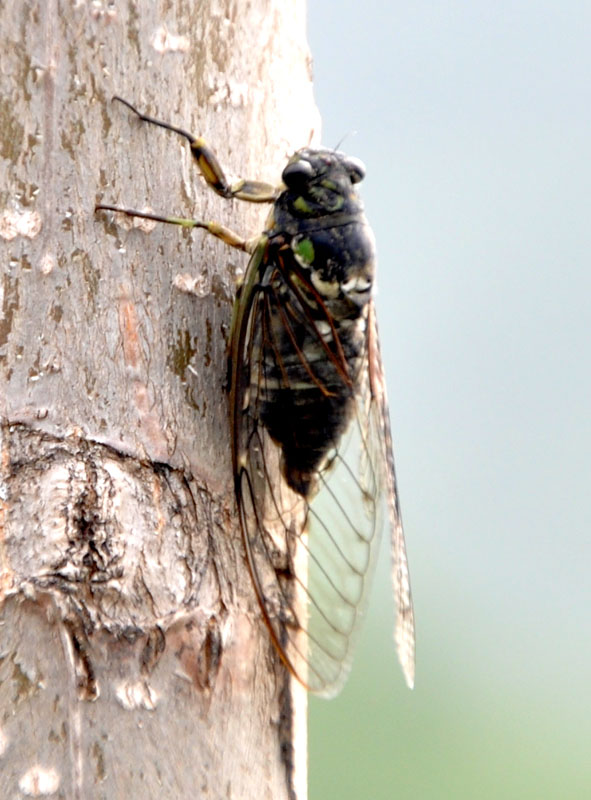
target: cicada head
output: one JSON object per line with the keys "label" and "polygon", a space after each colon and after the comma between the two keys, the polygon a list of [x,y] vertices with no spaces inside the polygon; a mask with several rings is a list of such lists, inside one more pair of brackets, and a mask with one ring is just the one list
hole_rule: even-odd
{"label": "cicada head", "polygon": [[291,157],[282,174],[282,179],[286,188],[279,200],[279,205],[283,207],[296,218],[313,219],[337,213],[354,214],[362,212],[362,203],[354,187],[362,180],[365,174],[365,168],[361,161],[334,150],[305,148],[298,151]]}

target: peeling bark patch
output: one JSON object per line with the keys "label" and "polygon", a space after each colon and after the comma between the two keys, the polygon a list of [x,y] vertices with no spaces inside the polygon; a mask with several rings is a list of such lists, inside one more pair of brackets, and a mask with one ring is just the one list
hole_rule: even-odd
{"label": "peeling bark patch", "polygon": [[2,605],[7,593],[13,585],[13,573],[6,555],[6,531],[8,502],[10,495],[9,485],[6,479],[10,466],[9,448],[5,444],[5,438],[0,427],[0,606]]}
{"label": "peeling bark patch", "polygon": [[[126,231],[137,229],[147,234],[154,230],[158,223],[149,219],[137,217],[131,217],[121,212],[114,212],[114,218],[117,226]],[[144,206],[139,210],[145,213],[151,214],[155,213],[154,209],[149,206]],[[119,252],[125,252],[124,247]],[[108,185],[109,181],[105,181],[105,185]]]}
{"label": "peeling bark patch", "polygon": [[95,741],[91,750],[92,757],[94,758],[96,766],[96,777],[100,783],[107,777],[107,775],[105,760],[105,755],[103,750],[99,743]]}
{"label": "peeling bark patch", "polygon": [[136,377],[132,382],[134,404],[149,447],[150,456],[157,461],[166,461],[169,455],[168,443],[153,395],[145,382],[138,379],[144,359],[141,344],[141,328],[135,303],[128,297],[124,295],[119,304],[119,323],[122,339],[124,358],[127,366]]}
{"label": "peeling bark patch", "polygon": [[0,286],[0,347],[4,346],[7,342],[12,329],[13,320],[16,313],[19,309],[20,302],[18,281],[6,273]]}
{"label": "peeling bark patch", "polygon": [[2,728],[0,728],[0,758],[5,754],[7,749],[8,749],[9,741],[8,737]]}
{"label": "peeling bark patch", "polygon": [[30,698],[35,695],[39,687],[37,681],[27,674],[23,665],[14,661],[11,678],[15,691],[13,702],[15,706],[19,703]]}
{"label": "peeling bark patch", "polygon": [[212,346],[212,328],[210,320],[206,318],[206,335],[207,339],[206,341],[205,356],[204,360],[206,368],[210,366],[212,362],[211,352]]}
{"label": "peeling bark patch", "polygon": [[149,632],[144,648],[141,655],[140,666],[142,674],[146,677],[152,673],[166,647],[166,641],[165,636],[161,628],[157,626],[153,630]]}
{"label": "peeling bark patch", "polygon": [[185,398],[188,405],[200,412],[199,405],[196,403],[193,391],[193,382],[190,375],[199,375],[194,365],[194,358],[197,353],[197,349],[198,341],[196,337],[192,337],[190,332],[186,329],[179,329],[176,333],[176,341],[169,348],[169,352],[167,362],[169,366],[185,387]]}
{"label": "peeling bark patch", "polygon": [[87,480],[84,488],[76,498],[73,504],[73,544],[84,551],[81,561],[91,580],[98,573],[104,573],[109,560],[107,543],[101,517],[96,485],[97,481],[97,475],[91,464],[86,464],[86,476]]}
{"label": "peeling bark patch", "polygon": [[[6,594],[24,593],[65,623],[77,675],[84,678],[90,700],[93,677],[87,654],[93,649],[92,638],[100,629],[110,631],[128,642],[139,641],[135,666],[146,676],[152,672],[165,648],[164,636],[179,613],[193,615],[196,596],[207,603],[208,613],[190,619],[200,638],[193,645],[193,664],[207,636],[204,653],[205,673],[210,675],[218,661],[218,626],[210,618],[220,619],[218,575],[212,565],[213,552],[210,538],[213,526],[220,531],[223,523],[215,524],[211,516],[211,497],[183,474],[163,464],[141,464],[109,447],[73,436],[61,438],[34,430],[23,424],[2,425],[3,448],[0,454],[0,475],[8,510],[3,531],[3,573],[12,575]],[[39,678],[26,676],[32,684]]]}
{"label": "peeling bark patch", "polygon": [[46,276],[50,274],[54,269],[57,263],[55,256],[51,253],[47,252],[41,257],[39,264],[39,270],[42,274]]}
{"label": "peeling bark patch", "polygon": [[147,681],[140,680],[138,681],[127,681],[119,684],[115,690],[115,695],[120,705],[126,710],[134,710],[138,708],[142,708],[149,711],[154,711],[158,705],[159,699],[157,692],[151,688]]}
{"label": "peeling bark patch", "polygon": [[188,273],[176,274],[172,282],[174,287],[178,290],[182,292],[199,298],[203,298],[209,296],[211,292],[211,282],[208,277],[203,275],[195,276]]}
{"label": "peeling bark patch", "polygon": [[[233,617],[230,630],[230,624],[225,628],[223,638],[225,645],[224,660],[222,666],[223,681],[232,687],[237,692],[249,691],[256,679],[258,638],[256,625],[248,614],[240,614]],[[271,657],[275,658],[275,653],[271,651]]]}
{"label": "peeling bark patch", "polygon": [[97,20],[104,18],[105,21],[110,22],[114,21],[117,17],[117,10],[111,7],[104,8],[100,2],[95,0],[91,7],[90,13],[93,18]]}
{"label": "peeling bark patch", "polygon": [[42,225],[41,217],[39,213],[33,210],[25,210],[21,211],[5,210],[0,215],[0,237],[9,241],[19,236],[30,238],[34,238],[40,233]]}
{"label": "peeling bark patch", "polygon": [[147,385],[140,381],[135,381],[133,385],[135,403],[144,433],[149,447],[150,453],[155,460],[165,462],[169,454],[168,442],[158,414],[154,407],[153,399]]}
{"label": "peeling bark patch", "polygon": [[170,362],[173,372],[184,381],[186,371],[197,352],[197,348],[192,345],[192,338],[189,330],[177,330],[176,343],[171,346],[170,353]]}
{"label": "peeling bark patch", "polygon": [[223,660],[224,651],[218,618],[197,610],[189,616],[179,620],[167,632],[167,646],[177,661],[176,675],[190,683],[199,692],[207,696],[214,690]]}
{"label": "peeling bark patch", "polygon": [[[100,295],[99,288],[100,278],[100,274],[94,265],[88,253],[84,249],[76,248],[70,253],[68,261],[72,266],[82,277],[86,291],[86,295],[90,308],[95,311],[97,299]],[[46,260],[42,263],[46,270],[49,268],[49,264]]]}
{"label": "peeling bark patch", "polygon": [[131,300],[126,299],[121,302],[120,307],[120,327],[123,339],[123,347],[124,357],[127,365],[133,369],[136,369],[141,359],[141,351],[139,341],[139,325],[135,305]]}
{"label": "peeling bark patch", "polygon": [[49,768],[36,764],[27,771],[22,776],[19,781],[19,787],[23,794],[32,797],[39,797],[54,794],[58,789],[60,785],[60,777],[57,771],[53,768]]}
{"label": "peeling bark patch", "polygon": [[10,163],[14,164],[17,163],[25,147],[24,141],[25,133],[25,129],[21,121],[16,118],[13,112],[13,105],[8,98],[0,98],[0,127],[4,133],[1,138],[0,155]]}
{"label": "peeling bark patch", "polygon": [[222,653],[222,645],[220,632],[217,622],[214,618],[210,618],[207,631],[197,657],[197,661],[195,677],[201,689],[209,691],[213,688],[219,670]]}
{"label": "peeling bark patch", "polygon": [[158,53],[175,52],[183,52],[188,50],[190,46],[190,41],[188,37],[183,35],[175,35],[169,32],[167,28],[163,25],[156,30],[151,41],[153,47]]}
{"label": "peeling bark patch", "polygon": [[92,702],[98,699],[100,692],[93,665],[90,657],[85,635],[79,621],[77,620],[65,625],[69,636],[71,648],[70,653],[73,663],[77,686],[78,698],[85,701]]}

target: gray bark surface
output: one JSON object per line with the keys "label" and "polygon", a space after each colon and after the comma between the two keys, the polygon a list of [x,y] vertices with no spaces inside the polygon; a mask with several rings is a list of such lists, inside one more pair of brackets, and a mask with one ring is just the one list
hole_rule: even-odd
{"label": "gray bark surface", "polygon": [[248,236],[262,229],[267,208],[219,199],[200,179],[182,139],[141,122],[110,96],[120,94],[144,111],[207,138],[229,175],[277,182],[286,157],[317,133],[303,5],[295,0],[128,2],[44,2],[0,4],[0,798],[39,796],[63,798],[274,798],[305,798],[305,695],[286,676],[262,623],[248,575],[233,498],[227,413],[226,358],[235,274],[246,266],[246,257],[202,233],[128,222],[93,210],[98,201],[221,222]]}

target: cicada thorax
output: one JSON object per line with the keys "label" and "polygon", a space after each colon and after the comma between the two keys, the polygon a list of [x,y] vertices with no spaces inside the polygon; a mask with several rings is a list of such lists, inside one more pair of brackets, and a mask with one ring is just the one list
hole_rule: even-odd
{"label": "cicada thorax", "polygon": [[264,305],[260,330],[255,333],[254,347],[261,352],[250,361],[254,366],[250,379],[258,398],[257,414],[273,440],[281,447],[283,474],[290,488],[307,498],[314,490],[317,475],[340,440],[350,421],[366,356],[367,317],[374,270],[374,247],[371,232],[362,217],[345,222],[339,219],[335,225],[329,217],[293,236],[283,232],[269,237],[267,263],[260,300]]}

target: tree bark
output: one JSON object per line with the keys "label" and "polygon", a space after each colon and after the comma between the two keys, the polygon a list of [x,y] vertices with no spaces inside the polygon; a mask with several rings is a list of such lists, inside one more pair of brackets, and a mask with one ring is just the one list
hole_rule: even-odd
{"label": "tree bark", "polygon": [[207,138],[229,174],[276,182],[288,153],[309,142],[319,126],[312,96],[303,4],[296,0],[125,2],[22,2],[0,5],[0,797],[49,796],[64,798],[305,798],[305,697],[280,664],[262,622],[248,575],[233,499],[226,392],[226,352],[236,270],[245,268],[245,258],[209,236],[160,225],[135,225],[92,212],[98,200],[221,222],[249,236],[262,229],[267,209],[218,199],[198,176],[184,143],[170,133],[142,123],[110,97],[117,93],[147,112]]}

